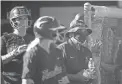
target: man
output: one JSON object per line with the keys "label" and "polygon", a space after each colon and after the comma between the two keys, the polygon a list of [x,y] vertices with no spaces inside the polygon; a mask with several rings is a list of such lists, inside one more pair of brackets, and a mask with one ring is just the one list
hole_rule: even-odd
{"label": "man", "polygon": [[[84,84],[88,83],[89,80],[93,78],[91,77],[93,73],[88,74],[86,73],[90,72],[90,69],[87,69],[91,67],[90,65],[91,63],[89,61],[90,58],[92,58],[92,54],[90,50],[82,45],[85,41],[88,35],[89,35],[93,32],[92,31],[91,29],[86,29],[86,25],[84,24],[82,19],[80,18],[83,17],[79,14],[77,14],[75,18],[75,21],[74,19],[72,23],[71,21],[71,26],[72,28],[67,32],[66,36],[70,37],[69,38],[67,41],[58,46],[63,52],[63,54],[65,65],[68,75],[67,75],[71,83],[72,84]],[[88,67],[88,61],[90,64],[89,65],[90,67]]]}
{"label": "man", "polygon": [[24,40],[23,37],[24,36],[26,35],[26,29],[31,25],[29,24],[28,24],[30,20],[29,17],[31,17],[30,13],[26,7],[22,6],[17,6],[13,8],[10,12],[9,19],[10,23],[13,28],[13,33],[8,33],[4,34],[1,38],[1,54],[2,60],[4,67],[4,71],[3,75],[5,80],[7,84],[21,84],[21,79],[22,65],[22,61],[23,55],[26,49],[27,45],[26,45]]}
{"label": "man", "polygon": [[56,19],[56,18],[49,16],[45,16],[38,18],[36,22],[34,24],[34,30],[35,38],[29,45],[24,56],[23,70],[22,79],[22,84],[68,84],[69,82],[69,81],[66,75],[65,69],[63,64],[60,50],[57,48],[56,47],[56,43],[55,45],[54,41],[57,35],[56,31],[61,28],[60,25]]}

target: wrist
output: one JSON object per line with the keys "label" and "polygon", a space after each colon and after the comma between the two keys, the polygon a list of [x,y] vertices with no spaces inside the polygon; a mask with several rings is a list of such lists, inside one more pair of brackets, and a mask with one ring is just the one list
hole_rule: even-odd
{"label": "wrist", "polygon": [[10,54],[12,58],[16,57],[16,56],[15,52],[10,52]]}

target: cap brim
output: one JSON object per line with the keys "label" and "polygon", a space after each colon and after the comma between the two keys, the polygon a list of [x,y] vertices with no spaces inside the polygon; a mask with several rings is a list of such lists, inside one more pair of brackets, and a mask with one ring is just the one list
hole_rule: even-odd
{"label": "cap brim", "polygon": [[61,26],[59,26],[55,28],[51,28],[49,29],[53,31],[65,29],[65,27],[60,25]]}
{"label": "cap brim", "polygon": [[69,37],[70,33],[74,33],[75,32],[80,28],[76,27],[75,28],[71,28],[67,29],[66,34],[65,32],[66,37]]}
{"label": "cap brim", "polygon": [[[73,33],[77,32],[79,29],[82,30],[82,28],[77,27],[75,28],[69,29],[66,34]],[[84,30],[84,34],[87,36],[91,34],[92,32],[92,30],[90,29],[86,29],[85,28],[86,32]],[[82,31],[81,33],[83,33]]]}
{"label": "cap brim", "polygon": [[77,27],[74,27],[76,28],[70,28],[67,32],[71,33],[75,32],[81,28]]}

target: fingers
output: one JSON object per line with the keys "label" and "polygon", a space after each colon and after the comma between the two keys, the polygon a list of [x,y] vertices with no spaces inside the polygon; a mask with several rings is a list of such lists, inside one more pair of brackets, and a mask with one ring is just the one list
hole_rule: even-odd
{"label": "fingers", "polygon": [[27,45],[23,45],[18,47],[18,52],[25,51],[27,49]]}
{"label": "fingers", "polygon": [[22,48],[27,48],[27,45],[23,45],[18,47],[21,49]]}
{"label": "fingers", "polygon": [[14,55],[16,56],[26,51],[27,47],[27,44],[26,46],[25,44],[20,46],[14,50],[13,51]]}
{"label": "fingers", "polygon": [[87,77],[87,73],[86,75],[85,70],[82,70],[78,73],[77,74],[81,79],[83,81],[88,81],[90,79]]}
{"label": "fingers", "polygon": [[88,69],[87,69],[85,70],[84,71],[83,76],[89,79],[94,79],[96,77],[96,73],[95,75],[96,71],[92,71]]}

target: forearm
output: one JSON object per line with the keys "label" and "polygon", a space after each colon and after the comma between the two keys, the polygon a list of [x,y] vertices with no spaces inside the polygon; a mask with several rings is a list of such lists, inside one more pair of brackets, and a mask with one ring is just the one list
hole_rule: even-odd
{"label": "forearm", "polygon": [[77,74],[67,74],[67,78],[68,77],[70,81],[76,81],[83,82],[88,80],[84,77],[83,78],[83,74],[82,76]]}
{"label": "forearm", "polygon": [[31,79],[22,79],[22,84],[34,84],[34,81]]}
{"label": "forearm", "polygon": [[15,55],[10,52],[11,53],[9,53],[0,57],[2,57],[3,64],[5,64],[11,61],[15,56]]}
{"label": "forearm", "polygon": [[7,54],[2,56],[3,65],[4,64],[5,64],[11,61],[12,61],[13,58],[20,55],[20,54],[24,54],[24,53],[26,49],[22,49],[20,50],[21,47],[24,47],[22,46],[20,46],[20,47]]}

